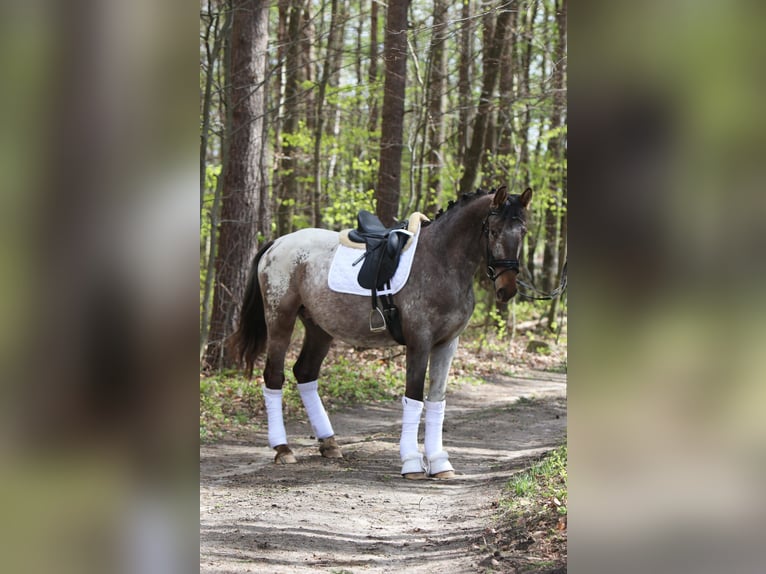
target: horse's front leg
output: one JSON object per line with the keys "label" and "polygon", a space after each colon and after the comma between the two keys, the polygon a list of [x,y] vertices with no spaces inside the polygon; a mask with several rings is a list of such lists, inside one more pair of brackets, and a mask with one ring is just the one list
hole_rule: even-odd
{"label": "horse's front leg", "polygon": [[424,443],[428,474],[435,478],[452,478],[455,473],[442,444],[442,433],[446,402],[446,387],[449,371],[458,343],[457,337],[447,343],[433,347],[430,358],[429,381],[430,382],[428,396],[424,402],[425,408],[425,432]]}
{"label": "horse's front leg", "polygon": [[424,405],[423,399],[425,376],[428,363],[429,345],[417,345],[409,344],[407,349],[406,387],[405,395],[402,399],[403,411],[400,444],[400,454],[402,462],[401,474],[408,479],[426,479],[426,468],[424,460],[418,446],[418,430]]}

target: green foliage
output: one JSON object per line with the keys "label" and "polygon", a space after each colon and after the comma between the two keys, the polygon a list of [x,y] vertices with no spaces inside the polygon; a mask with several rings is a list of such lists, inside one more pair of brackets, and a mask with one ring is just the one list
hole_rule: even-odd
{"label": "green foliage", "polygon": [[307,127],[305,121],[301,121],[298,123],[298,127],[293,133],[283,133],[282,136],[283,144],[294,148],[298,148],[306,152],[307,152],[313,149],[313,134]]}
{"label": "green foliage", "polygon": [[260,387],[255,378],[250,382],[237,373],[223,372],[213,376],[201,378],[200,383],[200,440],[206,442],[220,437],[224,430],[235,425],[256,427],[260,425],[255,419],[261,409],[262,401],[262,393]]}
{"label": "green foliage", "polygon": [[200,308],[203,304],[204,288],[207,272],[207,259],[211,230],[211,211],[213,207],[213,201],[216,187],[218,183],[218,178],[221,177],[221,165],[206,165],[205,185],[200,226],[200,281],[199,285],[200,291]]}
{"label": "green foliage", "polygon": [[[337,230],[356,226],[356,216],[360,208],[375,212],[374,193],[373,189],[360,190],[351,188],[340,188],[331,183],[328,187],[328,193],[332,199],[329,205],[323,210],[322,215],[325,227]],[[377,161],[371,159],[364,162],[354,160],[352,167],[369,174],[373,172],[372,164],[377,172]]]}
{"label": "green foliage", "polygon": [[527,514],[546,514],[567,515],[567,445],[565,444],[550,452],[529,469],[513,476],[506,486],[506,493],[501,501],[501,505],[507,508],[516,516]]}
{"label": "green foliage", "polygon": [[359,362],[340,355],[323,373],[322,389],[331,403],[340,404],[346,404],[379,400],[390,400],[399,396],[403,387],[403,382],[400,378],[400,367],[391,361],[380,360]]}

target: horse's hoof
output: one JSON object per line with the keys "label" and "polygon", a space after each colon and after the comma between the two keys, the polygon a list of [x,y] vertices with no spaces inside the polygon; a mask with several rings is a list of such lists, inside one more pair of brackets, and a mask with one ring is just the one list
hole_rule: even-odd
{"label": "horse's hoof", "polygon": [[444,451],[441,451],[427,458],[428,470],[428,475],[433,478],[440,479],[447,479],[455,477],[454,469],[449,461],[448,453]]}
{"label": "horse's hoof", "polygon": [[280,445],[275,447],[276,453],[274,460],[274,464],[292,464],[297,463],[297,460],[290,448],[286,445]]}
{"label": "horse's hoof", "polygon": [[446,471],[445,471],[430,475],[431,478],[438,479],[450,479],[455,477],[455,472],[452,470],[448,470]]}
{"label": "horse's hoof", "polygon": [[320,444],[319,449],[321,455],[326,458],[334,458],[336,459],[343,458],[343,455],[339,446],[336,441],[335,437],[332,436],[325,439],[319,439]]}
{"label": "horse's hoof", "polygon": [[413,473],[408,473],[402,474],[403,478],[407,479],[408,480],[424,480],[428,478],[425,472],[411,472]]}

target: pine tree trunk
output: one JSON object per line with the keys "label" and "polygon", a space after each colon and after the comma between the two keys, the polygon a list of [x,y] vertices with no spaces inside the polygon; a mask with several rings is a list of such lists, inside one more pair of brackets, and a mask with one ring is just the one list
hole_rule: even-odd
{"label": "pine tree trunk", "polygon": [[370,93],[368,102],[370,113],[368,123],[368,131],[372,132],[376,131],[378,123],[378,104],[375,86],[378,79],[378,71],[377,64],[379,55],[378,52],[378,9],[379,5],[377,0],[371,0],[370,27],[369,65],[368,76],[368,80]]}
{"label": "pine tree trunk", "polygon": [[287,46],[284,65],[285,73],[282,142],[279,170],[280,185],[278,192],[277,232],[279,236],[289,233],[293,230],[293,219],[295,207],[298,200],[298,147],[294,145],[293,137],[298,127],[299,104],[298,97],[301,56],[301,44],[300,40],[302,16],[302,0],[292,0],[290,8],[287,35]]}
{"label": "pine tree trunk", "polygon": [[444,124],[443,119],[446,76],[446,57],[445,44],[447,32],[448,9],[449,5],[446,0],[435,0],[434,4],[432,37],[430,51],[430,58],[431,64],[428,85],[428,153],[425,159],[428,166],[428,178],[423,209],[426,214],[435,212],[442,191],[441,176],[443,161],[441,147],[444,140]]}
{"label": "pine tree trunk", "polygon": [[204,361],[206,367],[215,369],[234,367],[234,357],[226,350],[226,339],[233,331],[244,292],[247,273],[258,244],[258,232],[268,236],[270,227],[264,150],[265,76],[268,16],[268,3],[262,0],[245,0],[234,13],[232,21],[229,102],[231,121],[228,127],[228,150],[223,172],[223,191],[221,220],[216,263],[216,281],[209,335]]}
{"label": "pine tree trunk", "polygon": [[500,73],[498,89],[499,97],[497,153],[510,159],[514,151],[513,147],[514,123],[512,115],[512,110],[514,99],[514,57],[517,34],[514,29],[517,15],[518,3],[514,0],[508,8],[511,12],[500,62]]}
{"label": "pine tree trunk", "polygon": [[[532,58],[534,19],[536,14],[537,6],[535,1],[530,9],[522,12],[519,28],[526,41],[519,43],[519,60],[518,99],[524,101],[526,107],[519,132],[519,167],[521,174],[521,184],[519,188],[523,189],[531,185],[530,171],[529,134],[531,122],[531,112],[529,100],[530,96],[530,69]],[[535,254],[539,236],[535,233],[529,233],[526,238],[526,252],[524,256],[524,261],[532,279],[534,279],[535,271]]]}
{"label": "pine tree trunk", "polygon": [[327,87],[334,72],[334,65],[337,59],[337,54],[340,50],[337,39],[339,35],[338,24],[339,17],[338,10],[338,0],[331,0],[331,16],[328,34],[327,47],[322,74],[318,87],[318,92],[316,98],[316,122],[314,134],[313,176],[314,180],[312,200],[312,227],[321,227],[322,170],[321,151],[321,146],[325,128],[325,113],[324,104]]}
{"label": "pine tree trunk", "polygon": [[[567,22],[567,0],[557,0],[556,5],[556,20],[558,32],[558,41],[555,54],[553,81],[554,89],[554,109],[555,125],[562,127],[566,125],[566,84],[567,38],[566,32]],[[554,147],[551,153],[555,155],[559,189],[558,206],[562,208],[559,217],[559,226],[556,246],[558,263],[555,276],[560,277],[567,254],[567,211],[566,207],[567,195],[566,147],[563,134],[558,134],[552,143]],[[552,301],[548,314],[549,324],[552,329],[560,301],[560,297]]]}
{"label": "pine tree trunk", "polygon": [[384,95],[382,110],[383,121],[382,125],[378,183],[375,192],[377,215],[385,225],[391,225],[397,218],[401,184],[401,162],[403,146],[403,127],[406,78],[407,32],[407,8],[410,0],[390,0],[388,6],[384,51],[385,72]]}
{"label": "pine tree trunk", "polygon": [[[552,290],[556,272],[556,267],[558,232],[558,213],[560,198],[558,191],[559,178],[557,173],[559,162],[559,151],[558,138],[550,139],[546,155],[541,152],[541,144],[542,138],[538,138],[534,160],[537,164],[543,162],[547,156],[551,161],[545,163],[554,166],[552,171],[551,190],[554,196],[546,202],[544,210],[544,235],[543,256],[539,284],[541,289],[548,292]],[[550,118],[550,130],[559,127],[561,113],[560,107],[554,96],[554,100]],[[547,39],[549,32],[548,28],[549,18],[549,5],[546,1],[543,5],[544,15],[542,21],[541,35]],[[542,55],[542,74],[547,77],[549,63],[546,50]],[[554,90],[556,89],[556,73],[558,69],[554,68],[553,78]],[[541,119],[539,133],[545,133],[543,123]]]}
{"label": "pine tree trunk", "polygon": [[473,57],[473,24],[471,6],[471,0],[462,0],[461,20],[458,80],[458,129],[457,158],[463,158],[468,147],[470,123],[472,119],[471,85]]}
{"label": "pine tree trunk", "polygon": [[223,25],[219,25],[220,18],[219,14],[212,14],[212,3],[208,8],[204,42],[206,71],[205,78],[205,84],[202,101],[202,123],[200,135],[200,224],[202,226],[207,165],[208,148],[211,125],[211,117],[213,93],[213,85],[215,76],[214,71],[222,46],[222,40],[226,32],[231,12],[228,11]]}

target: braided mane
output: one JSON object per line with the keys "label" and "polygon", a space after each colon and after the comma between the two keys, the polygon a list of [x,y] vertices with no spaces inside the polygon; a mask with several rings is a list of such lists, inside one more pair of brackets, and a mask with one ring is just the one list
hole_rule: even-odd
{"label": "braided mane", "polygon": [[438,219],[457,205],[463,205],[470,202],[479,197],[493,194],[497,191],[495,187],[490,190],[484,190],[479,188],[474,192],[470,192],[462,194],[457,201],[450,200],[446,209],[440,207],[433,220],[434,221],[438,220]]}

